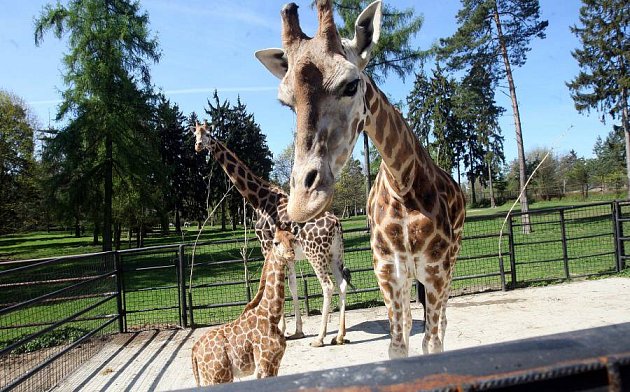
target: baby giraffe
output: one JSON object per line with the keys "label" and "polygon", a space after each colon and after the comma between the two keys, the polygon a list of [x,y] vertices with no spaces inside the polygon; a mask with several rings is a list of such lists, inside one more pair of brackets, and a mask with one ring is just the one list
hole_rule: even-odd
{"label": "baby giraffe", "polygon": [[255,297],[246,306],[242,314],[234,321],[209,330],[192,347],[192,368],[197,386],[232,382],[234,378],[255,374],[257,378],[276,376],[285,350],[286,344],[284,333],[279,329],[278,324],[284,311],[285,293],[285,264],[294,262],[295,256],[293,244],[296,237],[290,232],[277,227],[271,251],[267,254],[261,275],[259,289]]}

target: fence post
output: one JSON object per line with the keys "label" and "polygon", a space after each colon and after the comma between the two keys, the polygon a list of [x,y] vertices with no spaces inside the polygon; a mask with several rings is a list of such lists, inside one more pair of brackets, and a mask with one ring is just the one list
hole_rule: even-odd
{"label": "fence post", "polygon": [[120,255],[118,251],[114,251],[115,269],[117,297],[117,299],[119,333],[127,332],[126,324],[126,316],[124,296],[124,287],[123,274],[122,263]]}
{"label": "fence post", "polygon": [[516,287],[517,280],[516,267],[516,259],[514,239],[513,224],[513,217],[511,213],[508,216],[508,239],[510,255],[510,262],[511,284],[512,288]]}
{"label": "fence post", "polygon": [[624,265],[625,249],[623,237],[623,224],[621,207],[618,200],[614,200],[612,204],[613,224],[613,232],[615,237],[616,269],[618,273],[624,269]]}
{"label": "fence post", "polygon": [[309,316],[310,314],[309,298],[308,291],[308,286],[307,279],[303,279],[304,294],[305,302],[306,315]]}
{"label": "fence post", "polygon": [[560,218],[562,247],[563,259],[563,263],[564,271],[566,279],[570,279],[570,275],[568,259],[567,241],[566,234],[565,217],[564,213],[564,209],[559,209]]}
{"label": "fence post", "polygon": [[426,295],[426,293],[424,285],[419,281],[418,280],[414,280],[416,291],[416,302],[422,304],[424,313],[424,320],[426,320],[427,316]]}
{"label": "fence post", "polygon": [[186,292],[185,273],[185,244],[181,244],[178,248],[178,253],[177,264],[179,293],[180,311],[180,324],[183,328],[187,328],[188,324],[187,319]]}

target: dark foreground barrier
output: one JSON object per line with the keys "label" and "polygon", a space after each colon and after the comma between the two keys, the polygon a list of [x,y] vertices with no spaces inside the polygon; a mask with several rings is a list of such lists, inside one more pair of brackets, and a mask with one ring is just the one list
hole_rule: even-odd
{"label": "dark foreground barrier", "polygon": [[311,391],[328,390],[361,392],[374,391],[423,391],[428,390],[451,391],[561,391],[630,391],[630,323],[615,325],[541,337],[423,356],[336,369],[250,381],[212,387],[211,391]]}

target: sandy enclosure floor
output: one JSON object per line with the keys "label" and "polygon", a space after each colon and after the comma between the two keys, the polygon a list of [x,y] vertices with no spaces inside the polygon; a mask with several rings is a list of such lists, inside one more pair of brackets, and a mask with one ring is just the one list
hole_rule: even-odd
{"label": "sandy enclosure floor", "polygon": [[[630,321],[630,278],[609,278],[598,280],[582,281],[551,286],[521,289],[505,292],[496,292],[462,296],[450,299],[447,311],[448,325],[445,340],[445,350],[451,350],[620,323]],[[208,329],[203,328],[195,330],[147,331],[138,333],[118,335],[97,354],[57,387],[56,391],[133,391],[172,390],[195,387],[190,361],[190,352],[193,342]],[[347,311],[347,339],[351,342],[342,346],[328,345],[337,332],[338,313],[333,313],[329,321],[325,347],[313,348],[308,344],[318,331],[320,316],[304,317],[305,339],[289,341],[280,370],[281,375],[382,361],[388,358],[389,328],[384,307]],[[422,355],[421,344],[423,334],[423,314],[421,305],[412,304],[414,322],[410,342],[410,355]],[[293,331],[293,320],[289,318],[288,333]]]}

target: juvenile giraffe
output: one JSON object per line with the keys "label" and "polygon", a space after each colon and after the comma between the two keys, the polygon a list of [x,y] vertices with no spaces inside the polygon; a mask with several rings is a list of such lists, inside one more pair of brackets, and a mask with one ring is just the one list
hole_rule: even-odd
{"label": "juvenile giraffe", "polygon": [[296,238],[288,231],[277,229],[274,236],[272,249],[267,254],[261,276],[260,285],[261,289],[237,319],[230,323],[211,329],[199,338],[192,348],[192,369],[197,386],[232,382],[234,378],[255,374],[257,378],[277,376],[280,365],[286,346],[286,339],[283,332],[278,327],[278,323],[283,313],[284,305],[285,265],[292,264],[295,258],[294,243]]}
{"label": "juvenile giraffe", "polygon": [[292,220],[300,222],[316,216],[330,204],[333,196],[334,180],[351,153],[361,130],[365,131],[381,154],[382,163],[367,201],[374,269],[388,312],[391,340],[389,350],[390,358],[407,357],[412,320],[410,306],[410,281],[415,278],[425,285],[427,300],[425,331],[422,346],[424,354],[443,351],[443,340],[447,322],[445,313],[454,265],[459,251],[465,215],[464,194],[451,176],[436,165],[414,135],[401,115],[364,72],[371,51],[380,35],[381,3],[377,1],[369,5],[356,20],[354,39],[340,39],[333,18],[331,0],[316,0],[320,28],[312,39],[301,31],[296,5],[292,3],[284,6],[281,12],[283,49],[269,49],[258,51],[256,55],[269,71],[281,80],[278,97],[281,102],[293,108],[297,116],[294,161],[287,211]]}
{"label": "juvenile giraffe", "polygon": [[[334,286],[332,274],[338,287],[340,304],[339,327],[337,335],[330,343],[335,344],[343,344],[345,335],[345,317],[346,293],[350,278],[350,271],[343,266],[343,244],[341,224],[336,216],[329,212],[325,212],[303,224],[290,222],[286,210],[288,197],[284,191],[255,175],[231,150],[211,136],[210,127],[205,121],[204,124],[196,124],[194,132],[196,139],[195,148],[198,153],[205,147],[209,150],[213,157],[220,165],[241,194],[255,209],[258,217],[255,227],[255,231],[265,256],[269,253],[278,221],[289,223],[293,232],[297,233],[295,243],[297,260],[308,259],[321,285],[323,293],[322,319],[319,333],[309,345],[315,347],[321,347],[326,333]],[[289,286],[293,301],[296,324],[296,331],[288,339],[304,338],[302,320],[299,307],[295,264],[289,263]]]}

